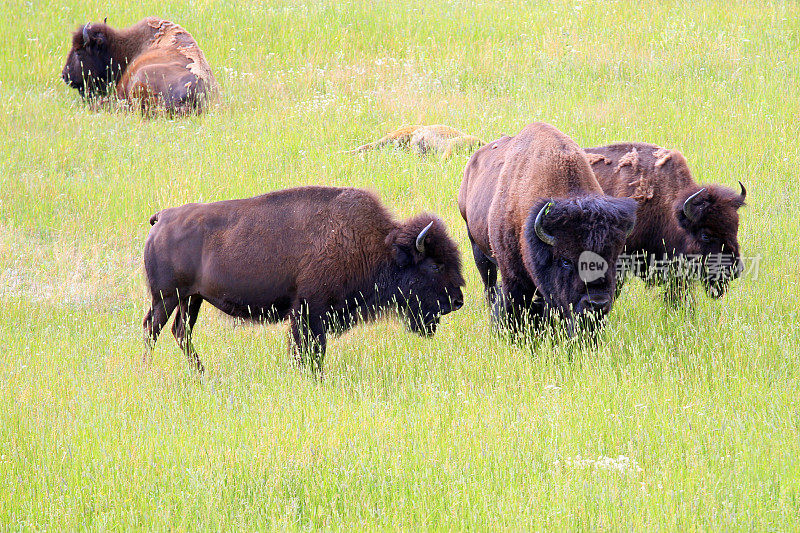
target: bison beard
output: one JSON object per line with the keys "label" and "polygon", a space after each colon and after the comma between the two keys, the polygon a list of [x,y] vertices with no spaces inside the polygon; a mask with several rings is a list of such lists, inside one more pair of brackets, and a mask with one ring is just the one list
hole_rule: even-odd
{"label": "bison beard", "polygon": [[146,334],[152,346],[173,310],[178,310],[172,330],[179,345],[200,372],[204,369],[191,343],[191,333],[203,300],[232,316],[252,320],[275,322],[289,318],[291,325],[291,350],[301,366],[310,361],[313,373],[321,373],[328,333],[339,333],[364,320],[372,320],[388,309],[398,312],[412,331],[428,336],[435,333],[440,317],[463,306],[461,265],[457,248],[439,218],[425,213],[401,223],[394,220],[373,194],[353,188],[306,187],[275,192],[248,199],[202,204],[190,204],[157,212],[150,221],[153,225],[145,245],[145,268],[152,297],[152,307],[143,320]]}

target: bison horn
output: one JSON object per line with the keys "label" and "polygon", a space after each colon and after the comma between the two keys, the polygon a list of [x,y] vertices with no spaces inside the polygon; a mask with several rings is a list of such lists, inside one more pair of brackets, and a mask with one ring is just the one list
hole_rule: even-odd
{"label": "bison horn", "polygon": [[431,221],[418,235],[415,242],[416,249],[423,254],[425,253],[425,239],[428,232],[433,225],[433,221]]}
{"label": "bison horn", "polygon": [[739,183],[741,190],[741,199],[744,200],[745,200],[747,192],[745,186],[743,185],[741,181],[737,182]]}
{"label": "bison horn", "polygon": [[83,29],[82,33],[84,46],[88,45],[89,44],[90,38],[88,31],[90,26],[90,24],[86,24]]}
{"label": "bison horn", "polygon": [[541,241],[550,246],[554,246],[556,241],[554,237],[545,231],[542,225],[543,218],[546,213],[553,204],[553,202],[548,202],[540,210],[536,217],[534,225],[535,234]]}
{"label": "bison horn", "polygon": [[692,202],[695,198],[706,190],[706,188],[703,188],[698,191],[687,198],[683,205],[683,213],[690,221],[695,219],[692,212],[693,209]]}

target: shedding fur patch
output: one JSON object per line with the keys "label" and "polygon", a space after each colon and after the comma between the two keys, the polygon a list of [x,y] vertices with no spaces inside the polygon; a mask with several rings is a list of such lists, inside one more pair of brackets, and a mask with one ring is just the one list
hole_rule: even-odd
{"label": "shedding fur patch", "polygon": [[606,163],[604,164],[609,165],[613,162],[601,154],[593,153],[587,153],[587,158],[591,166],[600,162]]}
{"label": "shedding fur patch", "polygon": [[637,187],[631,197],[636,200],[642,202],[653,198],[655,191],[655,183],[653,179],[650,179],[649,174],[641,173],[636,183]]}
{"label": "shedding fur patch", "polygon": [[670,160],[674,152],[675,151],[665,148],[660,148],[654,152],[653,155],[656,160],[654,166],[657,168],[661,168],[666,162]]}
{"label": "shedding fur patch", "polygon": [[652,199],[655,191],[655,183],[651,175],[642,168],[640,164],[639,154],[636,148],[633,149],[621,157],[617,166],[613,173],[618,173],[625,167],[630,167],[630,172],[636,178],[628,183],[629,186],[636,187],[630,197],[640,202]]}
{"label": "shedding fur patch", "polygon": [[614,171],[615,173],[620,172],[621,169],[626,166],[630,166],[633,173],[636,173],[639,169],[639,155],[637,150],[634,148],[629,152],[621,157],[617,166]]}

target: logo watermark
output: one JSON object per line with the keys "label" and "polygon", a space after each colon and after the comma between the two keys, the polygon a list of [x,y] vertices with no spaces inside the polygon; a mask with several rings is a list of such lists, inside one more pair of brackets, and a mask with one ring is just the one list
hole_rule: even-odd
{"label": "logo watermark", "polygon": [[596,280],[604,277],[608,269],[608,263],[602,256],[590,251],[583,251],[580,255],[578,261],[578,273],[581,280],[586,283],[590,283]]}

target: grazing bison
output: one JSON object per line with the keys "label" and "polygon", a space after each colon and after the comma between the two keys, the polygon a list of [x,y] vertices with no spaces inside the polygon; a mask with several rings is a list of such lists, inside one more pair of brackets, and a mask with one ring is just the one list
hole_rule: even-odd
{"label": "grazing bison", "polygon": [[[483,147],[472,156],[466,167],[459,195],[459,207],[467,226],[475,260],[496,318],[502,318],[516,331],[523,316],[537,323],[554,315],[565,319],[568,335],[575,335],[579,325],[596,323],[610,311],[615,289],[615,263],[635,220],[636,201],[605,196],[592,171],[584,153],[573,140],[548,124],[533,123],[513,137],[504,137]],[[498,267],[502,278],[502,288],[498,299],[496,288]]]}
{"label": "grazing bison", "polygon": [[216,88],[216,81],[202,51],[192,36],[180,26],[172,22],[152,17],[148,17],[136,24],[124,29],[114,29],[104,23],[87,24],[79,28],[72,36],[72,46],[62,73],[63,80],[86,98],[102,97],[113,91],[117,98],[138,106],[146,114],[159,109],[170,115],[180,115],[202,111]]}
{"label": "grazing bison", "polygon": [[686,160],[680,152],[645,143],[618,143],[584,150],[605,193],[618,197],[629,197],[638,201],[637,223],[626,244],[626,252],[634,257],[628,267],[652,283],[667,284],[667,300],[675,303],[683,301],[692,278],[701,277],[707,293],[715,299],[724,295],[731,280],[739,276],[742,266],[737,238],[739,221],[738,210],[745,204],[746,190],[740,181],[741,193],[720,185],[699,186],[693,179]]}
{"label": "grazing bison", "polygon": [[300,365],[310,356],[313,372],[321,371],[327,332],[343,332],[361,320],[371,320],[384,310],[396,309],[411,330],[427,337],[435,333],[440,317],[463,306],[463,280],[458,249],[439,218],[426,213],[402,222],[396,221],[372,193],[352,188],[305,187],[278,191],[251,198],[203,204],[189,204],[159,211],[149,220],[153,226],[145,243],[144,262],[153,304],[144,319],[145,332],[153,344],[175,308],[179,308],[172,330],[177,342],[202,373],[203,367],[191,345],[190,334],[203,300],[234,317],[274,322],[289,318],[291,325],[291,347]]}

